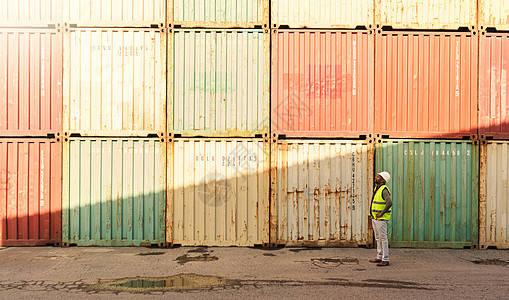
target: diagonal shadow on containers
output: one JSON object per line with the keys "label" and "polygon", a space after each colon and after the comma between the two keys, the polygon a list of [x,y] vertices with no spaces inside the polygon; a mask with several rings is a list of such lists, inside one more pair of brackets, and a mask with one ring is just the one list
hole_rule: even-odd
{"label": "diagonal shadow on containers", "polygon": [[[95,139],[99,149],[89,139],[76,139],[76,151],[64,150],[64,176],[62,209],[56,205],[45,212],[47,201],[55,202],[58,196],[60,174],[48,170],[49,161],[43,162],[48,173],[41,174],[41,157],[49,157],[48,151],[43,156],[36,144],[24,146],[13,144],[3,148],[0,166],[1,242],[3,246],[60,244],[59,216],[62,211],[62,240],[66,245],[99,246],[190,245],[242,246],[264,245],[353,246],[371,246],[368,216],[373,174],[382,170],[389,171],[393,175],[389,184],[394,200],[393,214],[390,226],[390,238],[392,246],[441,248],[474,247],[507,247],[503,211],[507,201],[507,157],[508,141],[491,140],[472,141],[446,140],[382,140],[374,145],[373,162],[369,162],[364,145],[344,151],[342,147],[348,144],[367,144],[363,141],[327,140],[273,140],[271,146],[260,139],[256,148],[261,158],[249,161],[252,150],[242,149],[248,140],[223,139],[224,149],[212,149],[205,141],[186,149],[184,140],[178,151],[179,138],[171,143],[148,139],[136,142],[131,139],[118,139],[118,145],[104,139]],[[218,156],[217,163],[206,159],[209,154]],[[75,147],[71,140],[69,147]]]}

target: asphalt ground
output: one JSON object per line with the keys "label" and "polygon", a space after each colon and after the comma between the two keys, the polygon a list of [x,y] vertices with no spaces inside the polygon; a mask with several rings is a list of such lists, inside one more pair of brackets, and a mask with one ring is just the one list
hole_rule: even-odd
{"label": "asphalt ground", "polygon": [[[376,250],[360,248],[293,248],[267,249],[232,247],[183,247],[170,249],[123,247],[73,247],[67,248],[45,247],[10,247],[0,249],[0,299],[7,299],[171,299],[222,299],[226,298],[269,299],[331,299],[389,297],[395,299],[463,298],[472,299],[509,299],[509,250],[406,249],[390,248],[390,266],[378,267],[368,260],[375,257]],[[144,283],[167,282],[170,287],[144,287]],[[133,287],[131,279],[136,279]]]}

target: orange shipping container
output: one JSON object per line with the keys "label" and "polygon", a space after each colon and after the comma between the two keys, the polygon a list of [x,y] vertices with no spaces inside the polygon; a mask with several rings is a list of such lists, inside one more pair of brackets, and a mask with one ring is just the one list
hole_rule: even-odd
{"label": "orange shipping container", "polygon": [[59,245],[61,241],[61,216],[62,194],[61,182],[62,162],[62,144],[58,141],[47,139],[0,139],[0,246],[27,246],[52,244]]}
{"label": "orange shipping container", "polygon": [[15,29],[0,30],[0,136],[45,136],[49,134],[56,134],[62,131],[62,34],[56,30],[37,30],[27,31]]}
{"label": "orange shipping container", "polygon": [[477,91],[478,37],[469,33],[421,32],[393,32],[376,35],[375,108],[375,132],[393,138],[461,138],[465,137],[476,138],[477,134]]}
{"label": "orange shipping container", "polygon": [[374,48],[374,36],[366,31],[332,31],[284,30],[274,30],[272,36],[272,120],[271,124],[273,135],[280,135],[306,137],[358,137],[362,135],[368,136],[372,133],[373,123],[374,62],[373,58]]}
{"label": "orange shipping container", "polygon": [[480,42],[479,91],[480,95],[479,112],[479,133],[483,138],[488,137],[499,139],[509,139],[509,41],[509,33],[492,33],[480,37]]}

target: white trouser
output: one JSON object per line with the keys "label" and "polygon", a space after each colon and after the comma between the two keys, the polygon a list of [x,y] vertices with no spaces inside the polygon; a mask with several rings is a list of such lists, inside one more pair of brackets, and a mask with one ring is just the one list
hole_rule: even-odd
{"label": "white trouser", "polygon": [[382,259],[380,260],[389,262],[389,248],[387,232],[388,224],[388,220],[378,220],[372,219],[372,223],[377,244],[377,259]]}

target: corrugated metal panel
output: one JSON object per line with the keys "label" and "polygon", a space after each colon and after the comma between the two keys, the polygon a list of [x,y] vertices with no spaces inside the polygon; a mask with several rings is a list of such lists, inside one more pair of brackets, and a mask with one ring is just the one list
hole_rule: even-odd
{"label": "corrugated metal panel", "polygon": [[272,19],[273,27],[277,28],[282,25],[292,28],[355,28],[358,26],[365,26],[369,28],[373,27],[374,21],[374,0],[368,0],[353,1],[343,0],[301,0],[297,1],[287,0],[271,0]]}
{"label": "corrugated metal panel", "polygon": [[119,27],[149,27],[153,24],[164,28],[165,20],[165,0],[71,0],[62,0],[64,9],[63,18],[65,23],[74,24],[78,26],[87,26],[108,27],[112,26]]}
{"label": "corrugated metal panel", "polygon": [[380,34],[376,36],[375,107],[375,132],[393,137],[428,138],[461,138],[465,136],[476,137],[477,133],[478,37],[468,33],[401,32]]}
{"label": "corrugated metal panel", "polygon": [[271,119],[272,133],[302,137],[331,136],[356,137],[372,134],[373,128],[374,58],[374,37],[366,31],[308,31],[274,30],[272,37],[272,108]]}
{"label": "corrugated metal panel", "polygon": [[47,139],[0,139],[0,246],[29,246],[53,244],[57,246],[61,241],[61,222],[62,188],[61,182],[62,162],[62,143]]}
{"label": "corrugated metal panel", "polygon": [[177,139],[168,145],[168,188],[167,241],[184,246],[252,246],[258,244],[265,244],[269,242],[269,159],[270,151],[269,140],[253,139]]}
{"label": "corrugated metal panel", "polygon": [[479,148],[476,142],[435,140],[382,140],[381,144],[376,144],[375,159],[375,172],[387,171],[392,176],[388,184],[393,200],[392,214],[388,229],[390,245],[394,247],[462,248],[466,247],[476,247],[478,242]]}
{"label": "corrugated metal panel", "polygon": [[492,246],[502,249],[509,249],[509,232],[508,232],[509,218],[509,142],[504,141],[490,142],[481,146],[480,200],[479,211],[479,244],[482,249]]}
{"label": "corrugated metal panel", "polygon": [[273,145],[271,172],[276,172],[275,191],[272,201],[271,223],[278,227],[270,232],[276,234],[277,244],[285,244],[289,246],[355,246],[372,244],[372,231],[368,229],[369,201],[372,196],[373,174],[374,161],[373,152],[373,145],[360,141],[347,141],[315,140],[311,141],[299,140],[282,140]]}
{"label": "corrugated metal panel", "polygon": [[23,136],[43,136],[62,132],[62,34],[54,30],[39,30],[25,31],[14,29],[12,30],[0,30],[0,136],[14,135]]}
{"label": "corrugated metal panel", "polygon": [[260,134],[269,134],[269,80],[270,72],[269,51],[270,37],[261,30],[175,30],[174,35],[174,62],[169,67],[174,79],[169,84],[169,99],[174,100],[169,106],[168,116],[174,116],[168,122],[168,131],[185,136],[254,136]]}
{"label": "corrugated metal panel", "polygon": [[238,28],[253,28],[256,26],[262,26],[268,29],[269,15],[269,0],[226,0],[209,0],[205,1],[199,0],[168,0],[168,22],[171,24],[189,28],[189,27]]}
{"label": "corrugated metal panel", "polygon": [[156,133],[164,133],[166,124],[166,34],[160,31],[147,29],[139,30],[108,30],[104,29],[84,30],[73,29],[65,34],[64,47],[64,131],[84,135],[99,135],[145,136]]}
{"label": "corrugated metal panel", "polygon": [[488,27],[493,27],[499,30],[509,30],[509,2],[505,0],[478,0],[479,10],[479,20],[478,22],[481,29],[485,29]]}
{"label": "corrugated metal panel", "polygon": [[62,229],[64,245],[75,244],[79,246],[135,246],[155,244],[162,245],[165,241],[166,175],[166,144],[154,139],[70,139],[64,143],[64,164]]}
{"label": "corrugated metal panel", "polygon": [[457,29],[460,27],[467,27],[473,30],[477,25],[477,0],[377,0],[375,23],[381,26],[391,26],[395,28],[422,29]]}
{"label": "corrugated metal panel", "polygon": [[10,26],[17,27],[45,27],[50,24],[56,24],[61,22],[62,17],[62,13],[60,0],[0,0],[0,27]]}
{"label": "corrugated metal panel", "polygon": [[482,138],[486,136],[503,139],[509,139],[509,34],[496,33],[480,37],[479,88],[480,99],[479,108],[479,132]]}

